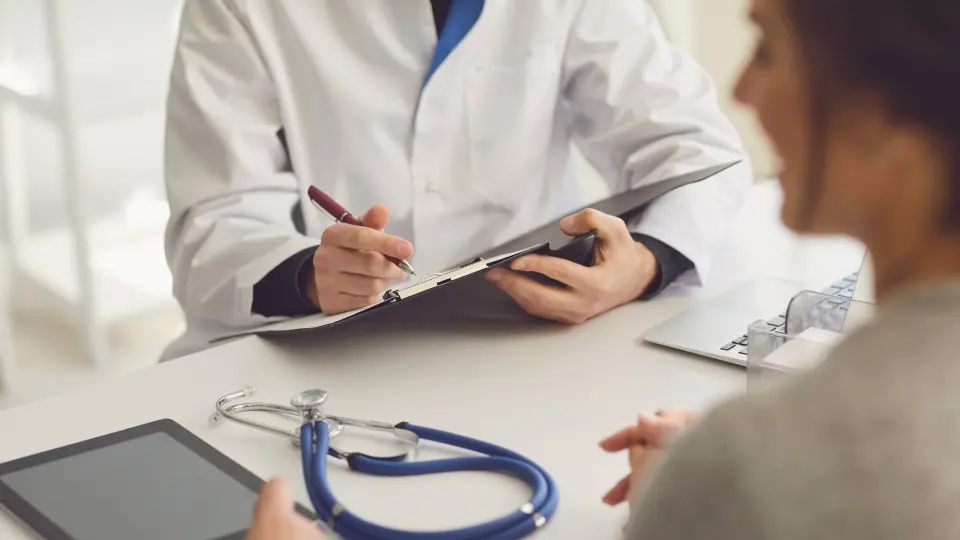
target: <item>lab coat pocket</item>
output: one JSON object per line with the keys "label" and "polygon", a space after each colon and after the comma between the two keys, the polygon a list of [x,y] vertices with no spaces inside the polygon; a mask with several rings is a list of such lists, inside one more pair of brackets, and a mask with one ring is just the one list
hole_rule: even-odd
{"label": "lab coat pocket", "polygon": [[547,158],[559,100],[559,66],[540,58],[531,57],[527,61],[514,66],[481,66],[476,69],[466,83],[466,106],[469,137],[469,155],[472,187],[488,202],[508,210],[519,211],[543,185],[546,173]]}

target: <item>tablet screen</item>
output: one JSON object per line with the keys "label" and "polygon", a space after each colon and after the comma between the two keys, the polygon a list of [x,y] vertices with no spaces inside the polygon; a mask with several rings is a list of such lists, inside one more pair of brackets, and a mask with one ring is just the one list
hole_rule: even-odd
{"label": "tablet screen", "polygon": [[249,526],[257,493],[199,455],[166,432],[160,431],[77,453],[0,475],[0,482],[62,530],[73,540],[201,540],[240,537]]}

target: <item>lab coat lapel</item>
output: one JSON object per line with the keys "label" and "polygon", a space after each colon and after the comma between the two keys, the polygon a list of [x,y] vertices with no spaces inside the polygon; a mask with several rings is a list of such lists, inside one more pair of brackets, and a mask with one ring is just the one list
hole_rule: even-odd
{"label": "lab coat lapel", "polygon": [[425,76],[424,87],[428,84],[432,77],[444,62],[464,40],[469,33],[477,23],[482,15],[486,0],[452,0],[445,24],[437,42],[432,61]]}

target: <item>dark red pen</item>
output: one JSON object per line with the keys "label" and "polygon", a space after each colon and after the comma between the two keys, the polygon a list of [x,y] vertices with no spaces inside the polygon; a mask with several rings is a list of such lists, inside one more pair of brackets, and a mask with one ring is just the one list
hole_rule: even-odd
{"label": "dark red pen", "polygon": [[[363,226],[362,222],[357,219],[338,203],[329,196],[314,186],[311,185],[308,189],[308,195],[312,202],[338,222],[358,226]],[[407,261],[385,255],[385,257],[409,275],[416,275],[415,270]]]}

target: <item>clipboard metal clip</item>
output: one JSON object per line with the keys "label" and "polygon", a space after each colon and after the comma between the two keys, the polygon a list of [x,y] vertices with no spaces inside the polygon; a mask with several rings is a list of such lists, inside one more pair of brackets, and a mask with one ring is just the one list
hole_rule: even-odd
{"label": "clipboard metal clip", "polygon": [[488,264],[482,257],[478,257],[474,262],[450,271],[436,274],[407,287],[400,289],[389,289],[383,295],[383,300],[388,302],[406,299],[433,288],[438,287],[466,276],[488,269]]}

